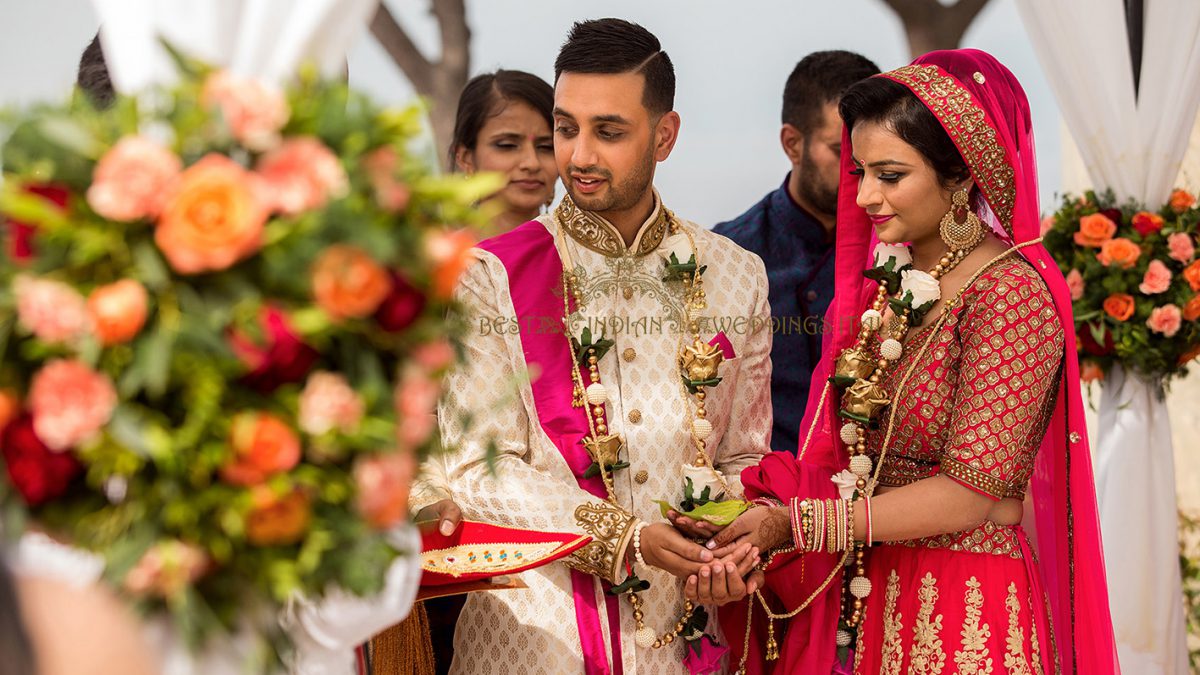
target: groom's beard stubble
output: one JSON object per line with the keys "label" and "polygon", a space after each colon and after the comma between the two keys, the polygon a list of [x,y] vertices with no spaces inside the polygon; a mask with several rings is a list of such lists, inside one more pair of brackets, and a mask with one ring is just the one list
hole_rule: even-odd
{"label": "groom's beard stubble", "polygon": [[819,213],[813,215],[836,216],[838,197],[838,186],[836,181],[832,187],[825,184],[820,171],[812,159],[807,139],[804,144],[798,190],[804,201]]}
{"label": "groom's beard stubble", "polygon": [[[579,208],[602,215],[606,212],[627,210],[635,206],[651,187],[654,161],[654,147],[650,146],[642,162],[636,166],[625,180],[618,184],[613,179],[612,172],[596,167],[578,167],[568,164],[567,175],[561,178],[565,188]],[[570,177],[571,172],[602,177],[608,184],[608,188],[602,196],[580,195],[575,192]]]}

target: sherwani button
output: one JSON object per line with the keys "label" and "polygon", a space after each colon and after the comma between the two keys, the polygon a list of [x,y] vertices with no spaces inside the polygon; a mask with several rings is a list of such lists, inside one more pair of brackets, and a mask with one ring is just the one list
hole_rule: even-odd
{"label": "sherwani button", "polygon": [[818,292],[814,290],[807,291],[807,300],[811,302],[816,300],[818,296]]}
{"label": "sherwani button", "polygon": [[632,362],[636,357],[636,351],[632,348],[626,348],[622,355],[623,359],[627,362]]}
{"label": "sherwani button", "polygon": [[625,287],[623,290],[623,295],[625,300],[631,300],[633,296],[633,289],[630,287]]}
{"label": "sherwani button", "polygon": [[641,422],[642,418],[641,412],[637,409],[632,409],[628,414],[628,418],[630,422],[636,424]]}
{"label": "sherwani button", "polygon": [[639,484],[643,484],[647,482],[649,476],[647,471],[645,469],[637,471],[634,477],[635,482]]}

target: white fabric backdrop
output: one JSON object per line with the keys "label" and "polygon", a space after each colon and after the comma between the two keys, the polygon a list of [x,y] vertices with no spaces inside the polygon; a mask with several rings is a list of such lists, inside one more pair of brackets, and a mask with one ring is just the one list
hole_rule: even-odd
{"label": "white fabric backdrop", "polygon": [[[1120,200],[1133,199],[1155,210],[1167,199],[1181,164],[1200,100],[1200,3],[1146,0],[1140,92],[1135,98],[1123,3],[1118,0],[1017,0],[1019,11],[1094,184],[1099,189],[1112,188]],[[1115,632],[1124,673],[1186,675],[1188,668],[1178,557],[1178,532],[1172,444],[1165,402],[1158,395],[1156,386],[1116,370],[1110,376],[1103,390],[1095,449],[1097,464],[1097,485]]]}
{"label": "white fabric backdrop", "polygon": [[172,82],[177,74],[172,61],[159,42],[161,38],[188,55],[231,70],[236,74],[277,83],[292,75],[302,63],[313,62],[326,75],[334,75],[343,67],[350,45],[364,30],[380,0],[92,0],[101,28],[101,38],[112,81],[119,92],[138,92],[149,86]]}

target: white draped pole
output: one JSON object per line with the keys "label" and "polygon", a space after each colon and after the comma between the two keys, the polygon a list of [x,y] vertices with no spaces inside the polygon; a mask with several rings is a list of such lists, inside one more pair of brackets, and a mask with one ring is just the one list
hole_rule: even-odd
{"label": "white draped pole", "polygon": [[[1154,210],[1167,200],[1180,167],[1200,98],[1200,3],[1145,0],[1143,53],[1138,92],[1135,94],[1123,3],[1119,0],[1017,0],[1018,8],[1093,183],[1101,190],[1111,188],[1122,203],[1130,198]],[[1104,385],[1095,442],[1098,496],[1115,633],[1123,672],[1135,675],[1188,674],[1186,636],[1178,555],[1179,550],[1173,450],[1169,422],[1161,386],[1115,367]]]}

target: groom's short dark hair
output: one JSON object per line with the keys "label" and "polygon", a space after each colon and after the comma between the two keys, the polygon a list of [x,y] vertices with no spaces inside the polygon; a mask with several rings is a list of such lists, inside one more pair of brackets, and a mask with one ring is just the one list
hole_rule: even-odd
{"label": "groom's short dark hair", "polygon": [[555,83],[564,72],[600,74],[640,73],[645,78],[642,103],[651,113],[659,116],[674,108],[675,74],[671,60],[656,37],[640,25],[616,18],[606,18],[575,23],[560,51],[555,63]]}

